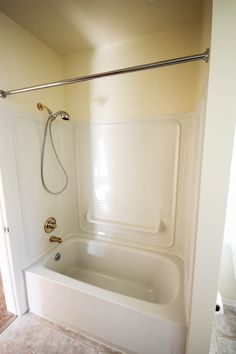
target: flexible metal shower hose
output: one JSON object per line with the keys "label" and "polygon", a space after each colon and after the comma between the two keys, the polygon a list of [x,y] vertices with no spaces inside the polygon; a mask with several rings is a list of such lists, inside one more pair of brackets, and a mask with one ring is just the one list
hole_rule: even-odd
{"label": "flexible metal shower hose", "polygon": [[[52,131],[51,127],[54,120],[50,116],[47,121],[44,133],[43,144],[41,158],[41,178],[44,189],[49,193],[55,195],[60,194],[65,190],[68,185],[68,176],[58,156],[53,140]],[[65,176],[65,183],[63,187],[63,188],[58,191],[55,192],[50,190],[46,185],[44,178],[44,164],[45,148],[48,130],[49,130],[51,144],[53,149],[54,153],[59,165],[60,165],[61,169]]]}

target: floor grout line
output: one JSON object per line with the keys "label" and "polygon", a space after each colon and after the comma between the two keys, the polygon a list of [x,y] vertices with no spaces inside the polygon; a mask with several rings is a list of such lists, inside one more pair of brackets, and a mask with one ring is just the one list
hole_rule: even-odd
{"label": "floor grout line", "polygon": [[[125,354],[125,352],[113,345],[109,345],[93,337],[72,329],[54,321],[50,321],[41,317],[30,313],[28,313],[23,316],[18,318],[16,322],[9,326],[9,330],[0,334],[0,335],[6,339],[6,342],[10,341],[17,348],[21,349],[30,354],[36,354],[39,352],[43,352],[43,346],[51,346],[55,349],[56,342],[54,341],[50,344],[50,336],[53,335],[57,336],[58,335],[65,336],[65,338],[62,337],[62,342],[67,350],[69,352],[77,342],[73,342],[78,340],[78,345],[82,345],[83,350],[89,351],[92,349],[93,354]],[[32,340],[27,341],[30,335],[26,334],[26,341],[21,340],[19,343],[17,338],[22,338],[21,335],[25,335],[25,333],[30,333],[31,327],[34,328],[32,333],[36,335],[36,345]],[[41,332],[41,336],[37,337],[37,333],[36,331]],[[45,337],[42,337],[42,333],[45,333]],[[0,351],[1,353],[1,346]]]}

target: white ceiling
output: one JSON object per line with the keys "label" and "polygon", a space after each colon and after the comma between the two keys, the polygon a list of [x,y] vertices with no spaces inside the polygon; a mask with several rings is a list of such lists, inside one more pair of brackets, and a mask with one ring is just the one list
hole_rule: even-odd
{"label": "white ceiling", "polygon": [[201,5],[203,0],[0,0],[0,10],[20,24],[58,53],[63,55],[79,51],[84,49],[97,47],[127,40],[151,34],[198,21],[201,15]]}

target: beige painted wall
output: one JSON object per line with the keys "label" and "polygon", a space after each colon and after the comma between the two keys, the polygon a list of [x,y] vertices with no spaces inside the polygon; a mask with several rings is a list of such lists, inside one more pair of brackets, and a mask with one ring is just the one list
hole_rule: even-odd
{"label": "beige painted wall", "polygon": [[[38,84],[58,80],[62,78],[62,61],[61,57],[22,27],[1,12],[0,13],[0,51],[1,55],[0,76],[0,89],[9,90]],[[7,99],[0,99],[0,106],[13,107],[19,110],[32,112],[36,111],[35,104],[41,101],[49,106],[54,110],[63,109],[64,105],[64,95],[63,88],[55,88],[32,92],[9,96]]]}
{"label": "beige painted wall", "polygon": [[204,136],[203,157],[201,179],[196,251],[190,326],[187,354],[208,354],[212,328],[214,311],[219,278],[220,263],[222,250],[229,183],[230,171],[236,119],[236,103],[235,99],[236,85],[236,73],[235,69],[236,55],[236,23],[235,19],[236,7],[236,2],[232,0],[225,2],[218,0],[213,0],[213,9],[211,54],[208,95]]}
{"label": "beige painted wall", "polygon": [[[75,119],[90,119],[103,118],[124,120],[128,118],[136,118],[140,116],[153,116],[157,114],[176,113],[190,111],[194,109],[199,101],[199,97],[202,91],[200,87],[199,73],[204,63],[195,62],[186,64],[142,72],[122,75],[111,78],[105,78],[90,82],[67,86],[65,90],[66,105]],[[70,55],[64,57],[64,77],[73,77],[156,61],[198,53],[205,50],[201,43],[201,28],[199,23],[194,25],[177,28],[172,30],[101,48],[94,50],[89,50]]]}
{"label": "beige painted wall", "polygon": [[[202,13],[201,24],[200,30],[201,32],[200,38],[201,48],[205,49],[207,48],[211,48],[211,37],[212,15],[212,0],[205,0],[203,3]],[[209,65],[201,65],[199,69],[199,77],[197,92],[197,97],[201,97],[202,96],[206,97],[207,91],[208,78],[209,70]]]}

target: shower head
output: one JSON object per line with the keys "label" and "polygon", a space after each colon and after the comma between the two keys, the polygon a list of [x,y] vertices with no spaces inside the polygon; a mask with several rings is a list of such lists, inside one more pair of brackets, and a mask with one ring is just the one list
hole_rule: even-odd
{"label": "shower head", "polygon": [[60,111],[56,112],[56,113],[52,115],[52,119],[54,120],[55,119],[59,116],[64,120],[68,120],[66,121],[70,120],[71,117],[70,116],[67,112],[63,111]]}
{"label": "shower head", "polygon": [[40,111],[44,109],[46,109],[48,111],[49,115],[49,119],[54,120],[56,119],[59,114],[60,116],[63,120],[68,120],[66,121],[70,120],[71,117],[67,112],[63,111],[59,111],[53,114],[52,113],[52,112],[47,106],[42,104],[43,103],[39,103],[38,102],[37,107]]}

